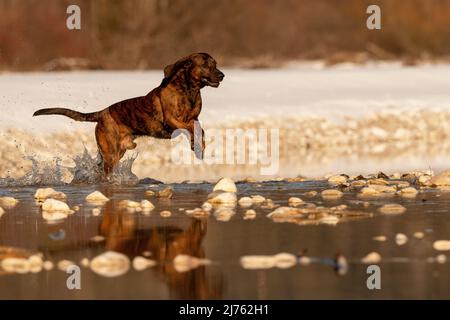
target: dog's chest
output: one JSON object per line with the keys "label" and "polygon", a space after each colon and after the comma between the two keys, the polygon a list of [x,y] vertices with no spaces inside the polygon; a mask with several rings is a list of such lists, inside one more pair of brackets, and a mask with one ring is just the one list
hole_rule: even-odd
{"label": "dog's chest", "polygon": [[198,108],[200,103],[201,103],[198,99],[187,96],[184,96],[179,98],[175,107],[175,111],[174,113],[176,117],[180,120],[185,121],[187,121],[198,116],[199,111]]}

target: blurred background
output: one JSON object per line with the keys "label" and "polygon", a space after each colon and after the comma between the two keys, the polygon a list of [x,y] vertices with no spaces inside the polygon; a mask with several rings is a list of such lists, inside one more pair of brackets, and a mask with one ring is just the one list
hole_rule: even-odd
{"label": "blurred background", "polygon": [[[444,170],[450,161],[450,33],[450,0],[279,0],[94,0],[0,0],[0,106],[3,113],[0,119],[0,185],[22,176],[36,184],[47,181],[50,172],[56,172],[55,161],[67,168],[83,165],[73,159],[81,156],[85,147],[94,158],[97,150],[93,132],[94,124],[76,122],[56,116],[31,117],[35,109],[47,107],[67,107],[83,112],[97,111],[124,99],[144,95],[161,83],[163,67],[193,52],[209,52],[227,76],[219,89],[206,88],[202,90],[203,108],[200,116],[204,129],[251,128],[280,129],[278,177],[320,177],[329,173],[361,174],[381,171],[390,172],[420,169]],[[150,177],[166,181],[216,179],[222,175],[240,179],[249,176],[261,179],[259,165],[176,165],[171,162],[171,142],[139,137],[136,160],[131,167],[140,178]],[[69,30],[66,26],[68,5],[78,4],[81,10],[81,30]],[[381,30],[367,30],[367,7],[374,4],[381,7]],[[38,165],[49,158],[54,163]],[[71,181],[70,174],[63,181]]]}
{"label": "blurred background", "polygon": [[[323,59],[331,64],[347,61],[362,63],[370,59],[400,59],[408,64],[423,60],[448,59],[450,54],[450,1],[446,0],[344,0],[284,0],[280,1],[260,0],[127,0],[48,0],[44,2],[37,0],[0,0],[0,69],[23,71],[79,68],[98,69],[159,69],[166,63],[193,52],[202,51],[209,52],[224,65],[253,68],[266,67],[276,67],[293,60]],[[365,28],[366,8],[371,4],[377,4],[382,7],[382,32],[374,32]],[[82,27],[80,31],[71,31],[66,28],[66,7],[71,4],[80,5],[82,17]],[[86,60],[54,61],[62,57]]]}

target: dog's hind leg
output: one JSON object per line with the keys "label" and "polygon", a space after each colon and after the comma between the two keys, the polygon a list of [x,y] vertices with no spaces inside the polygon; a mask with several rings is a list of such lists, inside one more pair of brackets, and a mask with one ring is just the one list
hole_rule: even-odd
{"label": "dog's hind leg", "polygon": [[103,169],[105,176],[106,177],[111,174],[115,165],[118,163],[121,157],[121,150],[120,146],[118,142],[118,134],[114,128],[107,128],[100,123],[98,123],[95,130],[96,138],[99,151],[102,159]]}

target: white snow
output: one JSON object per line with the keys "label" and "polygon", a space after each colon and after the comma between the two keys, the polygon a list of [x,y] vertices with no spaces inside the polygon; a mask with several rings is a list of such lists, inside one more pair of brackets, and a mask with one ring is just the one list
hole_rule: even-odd
{"label": "white snow", "polygon": [[[426,65],[418,67],[402,67],[396,64],[325,68],[319,68],[312,63],[283,69],[248,70],[225,69],[226,78],[218,89],[208,88],[203,89],[203,109],[200,119],[209,126],[217,122],[236,119],[242,120],[268,116],[315,116],[331,118],[337,121],[347,116],[359,116],[388,109],[406,110],[416,108],[450,109],[450,65]],[[105,71],[83,72],[0,74],[0,106],[2,113],[0,121],[0,130],[10,127],[26,128],[37,132],[50,130],[82,128],[93,124],[81,124],[60,116],[32,117],[32,113],[39,108],[52,107],[67,107],[83,112],[89,112],[101,109],[121,100],[146,94],[162,81],[162,71],[130,72]]]}

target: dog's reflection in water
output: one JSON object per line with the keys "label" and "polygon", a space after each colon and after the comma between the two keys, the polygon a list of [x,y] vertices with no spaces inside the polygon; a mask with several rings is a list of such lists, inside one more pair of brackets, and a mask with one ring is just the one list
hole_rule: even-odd
{"label": "dog's reflection in water", "polygon": [[206,233],[207,227],[207,221],[203,220],[191,219],[184,221],[184,225],[172,223],[173,219],[162,219],[154,212],[150,219],[154,220],[154,226],[143,227],[138,225],[139,213],[131,214],[125,211],[113,207],[111,202],[104,207],[104,212],[100,226],[100,234],[105,237],[106,245],[105,249],[120,252],[132,258],[139,255],[146,251],[151,253],[150,259],[156,260],[158,265],[150,269],[160,274],[168,286],[172,298],[179,299],[221,299],[223,288],[222,275],[215,270],[214,275],[207,273],[206,267],[202,266],[186,272],[180,272],[176,271],[172,262],[178,254],[185,254],[201,258],[205,257],[202,241]]}

